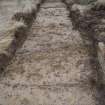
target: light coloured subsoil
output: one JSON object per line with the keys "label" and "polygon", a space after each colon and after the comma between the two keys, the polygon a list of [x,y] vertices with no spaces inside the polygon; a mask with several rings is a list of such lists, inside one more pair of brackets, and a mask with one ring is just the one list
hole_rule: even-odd
{"label": "light coloured subsoil", "polygon": [[67,11],[65,6],[63,3],[59,2],[47,2],[41,6],[41,9],[37,16],[36,20],[33,24],[31,31],[28,38],[20,50],[17,51],[16,55],[9,66],[7,68],[3,76],[0,80],[0,105],[95,105],[96,103],[94,96],[94,94],[95,90],[93,88],[90,83],[90,79],[92,75],[92,71],[91,67],[89,63],[89,57],[87,49],[84,46],[81,36],[78,31],[73,30],[72,24],[69,17],[68,16],[69,12]]}

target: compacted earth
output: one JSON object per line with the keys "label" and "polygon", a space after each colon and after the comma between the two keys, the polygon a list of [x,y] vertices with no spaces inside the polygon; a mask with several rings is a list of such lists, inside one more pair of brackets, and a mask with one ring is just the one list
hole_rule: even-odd
{"label": "compacted earth", "polygon": [[98,105],[98,101],[96,97],[98,93],[96,88],[94,85],[93,81],[93,77],[97,76],[92,69],[92,66],[90,62],[89,49],[85,46],[84,45],[83,40],[81,36],[81,34],[78,30],[74,30],[72,24],[69,14],[70,13],[67,9],[65,4],[59,0],[46,0],[46,2],[42,4],[35,20],[34,21],[30,30],[28,33],[28,36],[26,40],[20,49],[18,49],[14,57],[0,78],[0,105]]}

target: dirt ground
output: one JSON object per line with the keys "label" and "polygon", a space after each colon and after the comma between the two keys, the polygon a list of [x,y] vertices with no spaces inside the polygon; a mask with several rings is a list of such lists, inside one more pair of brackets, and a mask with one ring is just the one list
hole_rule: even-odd
{"label": "dirt ground", "polygon": [[89,50],[88,49],[84,44],[83,39],[80,32],[78,30],[74,30],[72,24],[71,20],[69,16],[69,12],[66,8],[66,5],[59,0],[55,1],[50,0],[46,0],[46,2],[42,5],[41,6],[40,10],[32,26],[32,27],[28,33],[28,37],[27,39],[21,48],[16,52],[15,56],[2,75],[0,79],[0,105],[99,105],[96,103],[98,103],[95,96],[96,96],[97,92],[96,88],[92,85],[93,76],[97,78],[97,74],[93,71],[92,66],[90,62]]}

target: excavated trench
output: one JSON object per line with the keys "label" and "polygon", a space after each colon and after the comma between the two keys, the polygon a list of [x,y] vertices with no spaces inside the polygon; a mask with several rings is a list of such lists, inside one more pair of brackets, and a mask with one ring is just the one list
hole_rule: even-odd
{"label": "excavated trench", "polygon": [[[103,90],[102,84],[101,82],[102,78],[101,77],[102,73],[98,72],[101,68],[98,59],[97,50],[97,42],[94,38],[89,36],[84,38],[82,34],[87,31],[80,31],[77,26],[77,30],[75,30],[73,25],[75,21],[69,17],[70,11],[65,8],[68,6],[59,0],[55,1],[51,0],[46,0],[46,2],[42,5],[38,14],[32,26],[31,30],[28,34],[28,38],[20,49],[16,52],[15,56],[12,61],[8,66],[0,79],[0,104],[3,105],[104,105],[104,101],[103,99],[104,95],[102,94]],[[98,91],[100,87],[101,90],[102,88],[102,92]]]}

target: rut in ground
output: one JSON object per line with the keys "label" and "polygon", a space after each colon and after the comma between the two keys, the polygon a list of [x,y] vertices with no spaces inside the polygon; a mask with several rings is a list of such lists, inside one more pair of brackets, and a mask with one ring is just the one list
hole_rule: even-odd
{"label": "rut in ground", "polygon": [[86,47],[84,46],[83,41],[79,32],[72,29],[73,27],[69,17],[68,18],[69,13],[66,9],[65,5],[59,1],[49,1],[47,0],[41,7],[41,8],[34,23],[33,23],[31,31],[30,31],[27,39],[22,47],[22,48],[17,51],[16,55],[9,66],[7,68],[1,80],[0,81],[0,104],[3,105],[96,105],[96,101],[94,96],[95,94],[95,90],[91,83],[91,79],[93,78],[93,74],[96,75],[94,74],[91,65],[89,62],[90,56],[89,58],[89,53]]}

